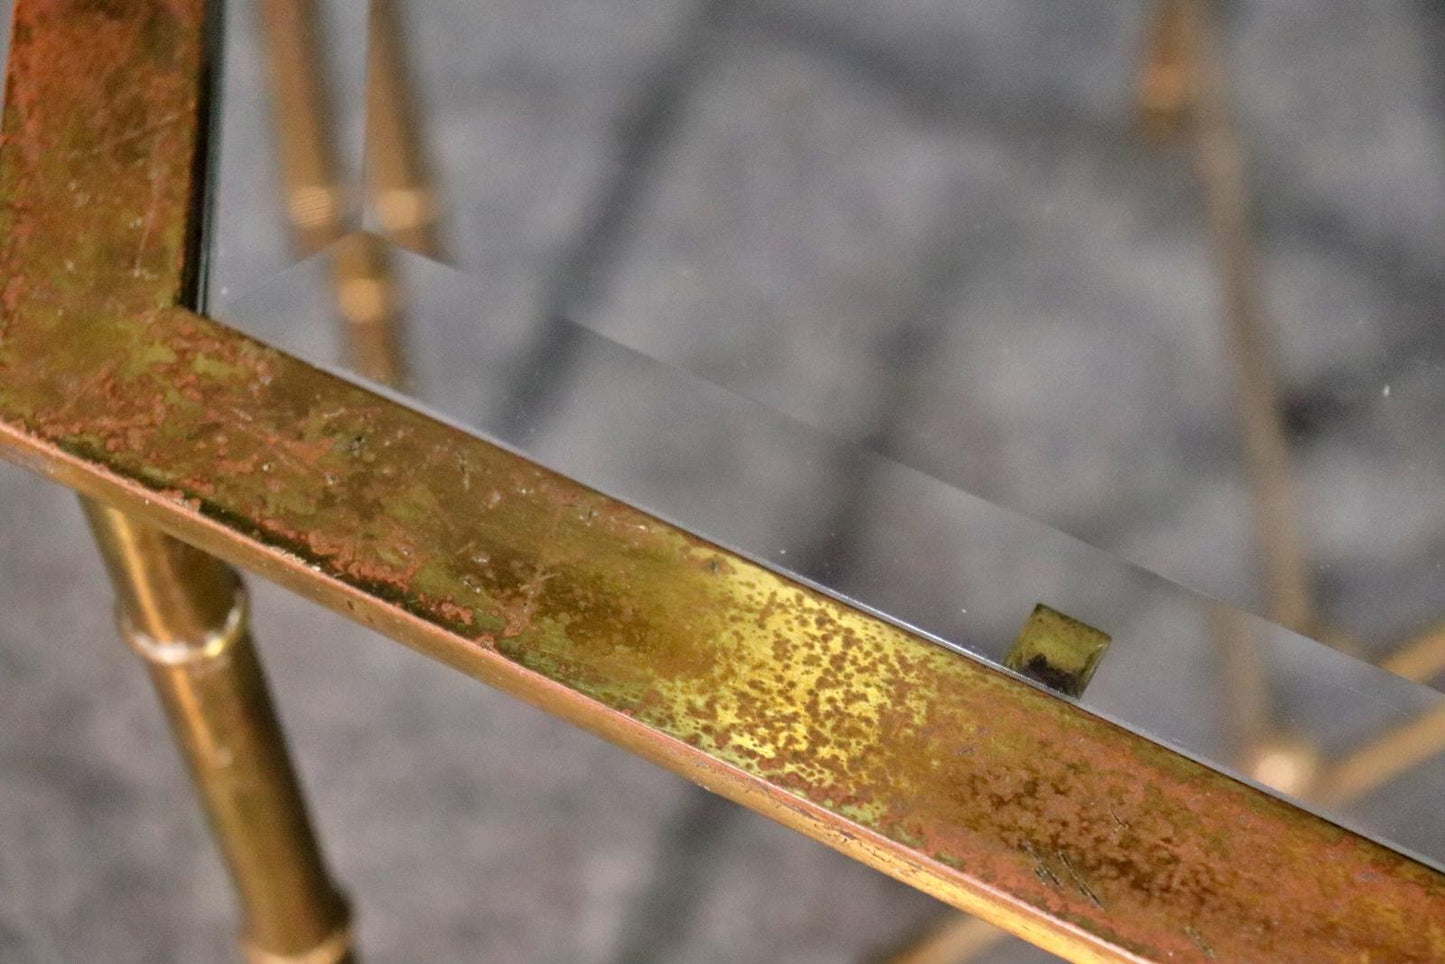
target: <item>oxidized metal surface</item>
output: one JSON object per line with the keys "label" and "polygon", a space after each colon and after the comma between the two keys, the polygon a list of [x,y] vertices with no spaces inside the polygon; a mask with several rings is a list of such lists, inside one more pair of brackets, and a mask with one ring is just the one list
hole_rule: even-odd
{"label": "oxidized metal surface", "polygon": [[807,589],[437,421],[337,379],[171,304],[175,291],[146,281],[182,258],[194,84],[195,4],[126,4],[116,23],[100,4],[33,3],[17,29],[3,163],[4,313],[0,326],[0,446],[22,462],[339,609],[463,670],[568,718],[920,888],[1076,960],[1428,961],[1445,959],[1445,877],[1085,713],[1074,706]]}
{"label": "oxidized metal surface", "polygon": [[1108,634],[1042,604],[1037,604],[1017,639],[1005,657],[1004,666],[1066,695],[1077,698],[1082,694],[1096,671],[1111,641]]}
{"label": "oxidized metal surface", "polygon": [[[113,508],[81,500],[115,587],[121,634],[148,668],[235,884],[244,916],[242,946],[252,964],[340,964],[351,959],[352,934],[347,906],[327,872],[249,634],[245,590],[225,563]],[[36,5],[23,8],[17,25],[18,63],[13,94],[25,120],[43,117],[56,90],[45,81],[64,68],[125,91],[96,99],[91,116],[112,104],[147,124],[117,129],[82,151],[73,136],[44,123],[24,128],[30,136],[15,143],[33,148],[35,164],[6,167],[10,172],[64,170],[69,159],[105,170],[128,168],[130,176],[110,187],[67,180],[70,205],[43,194],[16,194],[13,242],[31,243],[30,224],[78,210],[96,215],[86,235],[51,239],[64,258],[61,290],[29,287],[35,275],[12,277],[5,293],[27,300],[59,322],[69,309],[111,310],[107,299],[66,297],[68,287],[98,284],[119,304],[174,301],[186,278],[179,237],[191,220],[191,181],[184,166],[194,153],[198,121],[194,80],[200,76],[198,8],[134,9],[122,17],[106,9]],[[129,188],[150,192],[143,212],[122,223],[136,243],[127,274],[114,271],[116,252],[103,244],[123,237],[112,217],[125,211]],[[93,74],[74,55],[88,56],[91,41],[116,43]],[[45,18],[63,16],[71,31],[58,30]]]}

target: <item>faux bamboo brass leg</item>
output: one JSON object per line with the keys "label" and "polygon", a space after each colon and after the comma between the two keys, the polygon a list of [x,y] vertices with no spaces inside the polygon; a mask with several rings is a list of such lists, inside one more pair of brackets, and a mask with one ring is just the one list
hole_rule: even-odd
{"label": "faux bamboo brass leg", "polygon": [[[325,46],[317,0],[266,0],[260,5],[263,37],[267,45],[282,173],[295,246],[305,256],[337,244],[332,267],[337,304],[345,329],[353,371],[394,388],[406,385],[402,291],[383,240],[346,222],[354,200],[334,144],[335,118],[323,78]],[[367,127],[365,161],[370,189],[389,242],[405,244],[423,254],[434,254],[435,207],[417,139],[411,126],[411,109],[392,15],[374,3],[369,18],[373,35],[368,45]]]}
{"label": "faux bamboo brass leg", "polygon": [[243,947],[251,964],[337,964],[352,960],[349,920],[345,902],[327,874],[248,633],[246,598],[240,579],[223,563],[103,505],[82,501],[116,589],[119,628],[127,643],[145,660],[200,794],[240,897],[244,917]]}
{"label": "faux bamboo brass leg", "polygon": [[1246,175],[1246,152],[1233,117],[1214,3],[1209,0],[1160,0],[1138,85],[1146,130],[1184,133],[1192,140],[1205,217],[1221,289],[1221,321],[1234,378],[1234,392],[1243,453],[1254,494],[1258,554],[1269,617],[1291,629],[1318,634],[1289,450],[1279,403],[1279,377],[1250,216]]}

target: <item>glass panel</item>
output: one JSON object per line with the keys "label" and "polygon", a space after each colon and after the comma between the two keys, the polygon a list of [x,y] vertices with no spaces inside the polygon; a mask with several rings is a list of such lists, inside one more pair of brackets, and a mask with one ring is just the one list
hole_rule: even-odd
{"label": "glass panel", "polygon": [[[1039,603],[1111,636],[1081,705],[1445,867],[1445,698],[1445,628],[1445,116],[1445,18],[1417,3],[1267,4],[986,3],[664,0],[373,3],[364,91],[350,43],[320,35],[293,67],[366,113],[364,232],[294,220],[298,128],[346,130],[347,117],[296,118],[298,80],[258,71],[259,52],[278,42],[263,3],[230,5],[216,179],[210,308],[218,317],[324,366],[353,367],[483,436],[972,655],[999,664]],[[317,23],[339,20],[320,2]]]}
{"label": "glass panel", "polygon": [[218,77],[220,110],[214,114],[210,250],[206,281],[209,302],[215,307],[256,286],[360,224],[362,159],[365,136],[368,24],[365,2],[290,2],[286,0],[247,0],[221,4],[223,49]]}

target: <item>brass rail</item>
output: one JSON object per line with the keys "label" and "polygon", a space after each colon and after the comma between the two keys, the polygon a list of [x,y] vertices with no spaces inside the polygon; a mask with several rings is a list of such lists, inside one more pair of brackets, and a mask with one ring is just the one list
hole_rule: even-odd
{"label": "brass rail", "polygon": [[225,560],[248,567],[963,909],[1075,961],[1438,961],[1445,949],[1445,876],[1090,715],[1069,703],[813,591],[400,404],[351,385],[178,306],[175,279],[187,256],[184,210],[192,188],[201,22],[200,0],[169,0],[108,7],[23,0],[10,63],[10,96],[0,163],[0,449],[11,458]]}

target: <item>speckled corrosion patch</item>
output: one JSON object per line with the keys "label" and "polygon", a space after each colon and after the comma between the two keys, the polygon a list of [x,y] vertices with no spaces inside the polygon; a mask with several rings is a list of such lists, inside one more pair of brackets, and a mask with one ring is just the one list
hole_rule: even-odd
{"label": "speckled corrosion patch", "polygon": [[760,807],[787,800],[822,811],[839,847],[864,858],[863,837],[884,841],[889,858],[867,858],[944,893],[974,895],[985,908],[1010,905],[1074,952],[1175,961],[1423,962],[1445,960],[1445,884],[1439,874],[1083,713],[1080,709],[806,589],[494,447],[172,306],[179,286],[194,141],[200,21],[197,2],[24,2],[17,23],[1,176],[0,444],[11,454],[118,493],[185,532],[221,534],[238,557],[273,562],[320,598],[346,598],[356,615],[427,627],[428,650],[527,693],[605,708],[585,718],[605,732],[656,735],[657,756],[685,773],[706,766],[742,775]]}

